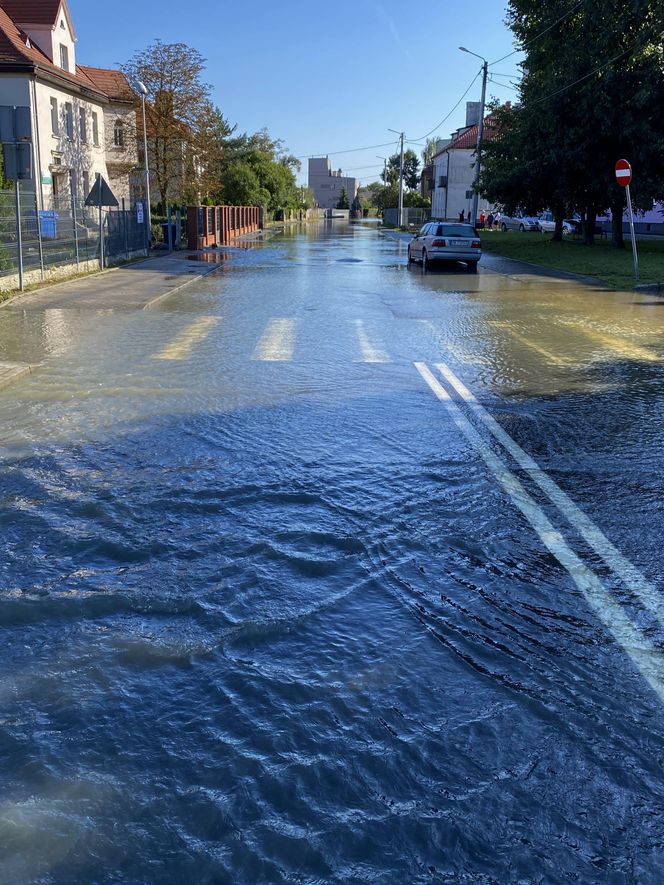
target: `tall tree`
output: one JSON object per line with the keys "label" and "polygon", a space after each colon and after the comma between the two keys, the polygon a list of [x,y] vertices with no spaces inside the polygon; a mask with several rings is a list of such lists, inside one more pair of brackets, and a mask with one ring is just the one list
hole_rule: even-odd
{"label": "tall tree", "polygon": [[[586,219],[586,243],[592,243],[596,214],[610,207],[614,218],[614,245],[622,245],[622,215],[625,192],[615,186],[614,171],[615,160],[626,156],[637,171],[633,193],[637,205],[647,209],[664,191],[664,116],[661,97],[664,93],[664,6],[660,0],[569,0],[553,5],[534,0],[509,0],[508,22],[527,53],[521,87],[520,106],[511,117],[503,162],[511,149],[513,164],[521,172],[528,199],[541,204],[545,198],[558,218],[566,206],[579,209]],[[489,149],[489,168],[496,151]]]}
{"label": "tall tree", "polygon": [[[405,186],[411,190],[419,188],[419,160],[416,154],[412,149],[408,149],[404,153],[403,173]],[[398,184],[400,165],[400,154],[398,153],[390,157],[388,161],[388,184]]]}
{"label": "tall tree", "polygon": [[140,81],[147,88],[146,111],[149,148],[152,154],[150,158],[160,200],[164,204],[184,198],[188,177],[194,167],[193,159],[202,124],[211,108],[210,97],[211,87],[202,80],[205,61],[199,52],[183,43],[167,44],[158,39],[144,50],[138,52],[121,68],[134,87]]}

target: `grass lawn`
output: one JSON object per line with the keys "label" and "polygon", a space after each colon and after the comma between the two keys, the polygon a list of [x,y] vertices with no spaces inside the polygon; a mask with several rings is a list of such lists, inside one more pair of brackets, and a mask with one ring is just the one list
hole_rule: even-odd
{"label": "grass lawn", "polygon": [[[629,290],[635,286],[631,242],[626,239],[626,248],[622,250],[613,249],[609,240],[597,239],[594,246],[586,247],[577,238],[565,237],[562,243],[552,242],[551,234],[491,231],[482,231],[482,251],[547,267],[595,277],[611,287]],[[664,283],[664,241],[637,240],[640,275],[640,283]]]}

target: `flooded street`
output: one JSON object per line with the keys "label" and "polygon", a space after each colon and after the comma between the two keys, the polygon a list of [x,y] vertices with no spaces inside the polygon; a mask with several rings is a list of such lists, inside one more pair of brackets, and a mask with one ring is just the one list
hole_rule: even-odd
{"label": "flooded street", "polygon": [[405,241],[383,236],[370,225],[327,224],[231,250],[217,271],[144,311],[114,306],[111,293],[82,307],[57,295],[22,298],[0,312],[0,359],[40,365],[1,393],[0,515],[4,554],[0,563],[0,881],[11,883],[532,883],[660,883],[664,864],[664,580],[661,549],[664,527],[664,298],[602,290],[484,256],[477,276],[458,269],[407,267]]}

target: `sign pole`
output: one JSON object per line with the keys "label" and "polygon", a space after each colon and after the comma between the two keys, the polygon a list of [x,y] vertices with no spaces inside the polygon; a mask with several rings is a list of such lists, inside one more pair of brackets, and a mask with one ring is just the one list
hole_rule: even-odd
{"label": "sign pole", "polygon": [[626,187],[626,193],[629,216],[630,227],[632,247],[635,278],[638,283],[639,280],[639,270],[637,248],[635,234],[633,212],[629,184]]}
{"label": "sign pole", "polygon": [[23,254],[22,232],[21,219],[21,212],[20,191],[18,177],[15,182],[15,202],[16,210],[17,232],[18,273],[19,277],[19,285],[20,291],[24,291],[24,277]]}
{"label": "sign pole", "polygon": [[615,175],[617,183],[621,186],[626,188],[626,196],[628,208],[631,235],[635,280],[639,282],[639,273],[638,258],[634,226],[633,212],[632,207],[630,189],[630,185],[632,178],[632,169],[630,163],[625,159],[619,159],[615,165]]}

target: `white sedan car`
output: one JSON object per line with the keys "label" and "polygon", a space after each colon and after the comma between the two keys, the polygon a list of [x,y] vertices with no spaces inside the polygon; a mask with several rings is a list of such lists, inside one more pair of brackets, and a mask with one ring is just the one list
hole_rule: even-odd
{"label": "white sedan car", "polygon": [[533,216],[529,216],[523,213],[519,212],[514,215],[510,216],[503,214],[501,215],[500,226],[503,232],[510,230],[523,232],[528,231],[540,231],[538,219]]}
{"label": "white sedan car", "polygon": [[[555,219],[552,212],[546,211],[537,218],[541,232],[555,232]],[[563,221],[563,234],[567,235],[574,232],[573,226],[567,221]]]}
{"label": "white sedan car", "polygon": [[424,271],[430,261],[461,261],[466,263],[468,271],[476,272],[478,262],[481,256],[481,241],[473,225],[453,222],[428,222],[408,245],[408,262],[421,261]]}

